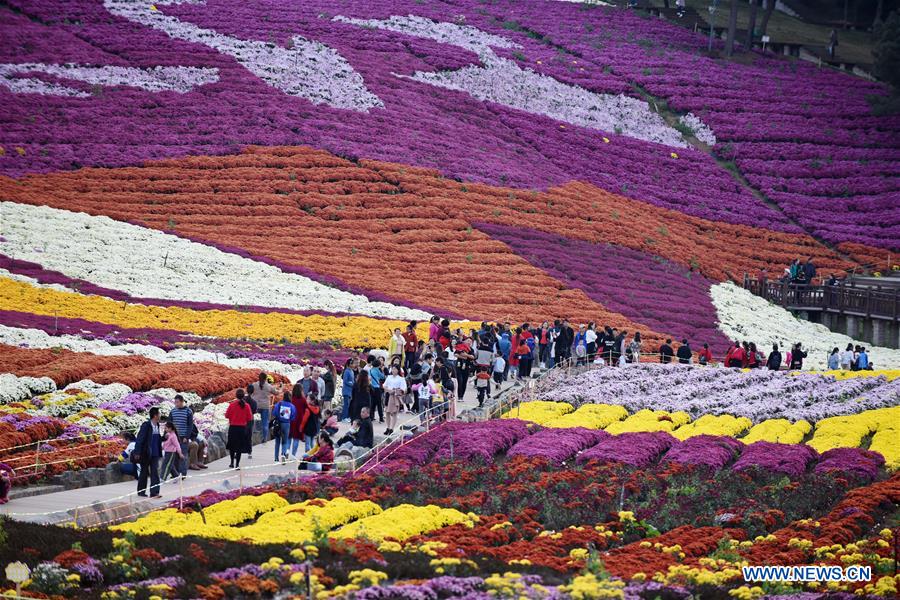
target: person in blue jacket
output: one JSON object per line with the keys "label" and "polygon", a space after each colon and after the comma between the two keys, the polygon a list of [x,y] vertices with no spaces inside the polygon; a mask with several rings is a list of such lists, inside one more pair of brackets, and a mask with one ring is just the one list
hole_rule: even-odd
{"label": "person in blue jacket", "polygon": [[147,484],[149,475],[150,483],[150,498],[160,498],[160,484],[158,468],[158,464],[162,454],[161,436],[159,430],[160,415],[158,406],[149,409],[149,418],[141,426],[135,444],[135,448],[132,454],[132,461],[140,465],[138,481],[138,496],[146,497],[148,489]]}
{"label": "person in blue jacket", "polygon": [[343,403],[341,411],[341,421],[345,421],[349,420],[350,414],[350,408],[356,377],[356,359],[350,357],[346,362],[342,374],[342,393]]}
{"label": "person in blue jacket", "polygon": [[503,331],[497,344],[500,356],[503,357],[506,362],[505,369],[503,375],[503,381],[508,380],[509,364],[508,358],[511,350],[511,343],[509,331]]}
{"label": "person in blue jacket", "polygon": [[284,392],[283,398],[273,408],[272,418],[274,431],[273,436],[275,440],[275,450],[274,452],[275,462],[281,461],[286,462],[289,445],[289,436],[291,423],[297,418],[297,411],[292,401],[291,392]]}

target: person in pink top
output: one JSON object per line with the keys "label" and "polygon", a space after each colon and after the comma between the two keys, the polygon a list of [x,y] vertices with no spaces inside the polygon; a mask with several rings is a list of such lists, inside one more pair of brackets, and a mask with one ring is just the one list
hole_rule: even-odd
{"label": "person in pink top", "polygon": [[162,444],[162,450],[164,454],[163,461],[163,466],[161,474],[161,480],[167,479],[171,470],[173,478],[181,473],[178,466],[183,458],[183,454],[174,422],[168,421],[165,426],[166,437]]}

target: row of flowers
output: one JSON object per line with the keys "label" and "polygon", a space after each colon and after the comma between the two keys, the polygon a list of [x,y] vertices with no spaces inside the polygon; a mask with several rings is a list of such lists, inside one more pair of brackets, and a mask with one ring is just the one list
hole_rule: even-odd
{"label": "row of flowers", "polygon": [[288,376],[292,365],[311,365],[322,366],[327,359],[336,365],[343,364],[355,350],[333,346],[325,342],[294,343],[283,341],[262,342],[251,340],[217,339],[187,334],[173,330],[148,328],[138,329],[123,328],[87,320],[32,314],[14,311],[0,311],[0,320],[4,324],[0,330],[0,340],[5,344],[31,347],[60,346],[73,350],[88,351],[97,354],[123,353],[144,355],[160,362],[215,362],[236,368],[254,368],[281,373]]}
{"label": "row of flowers", "polygon": [[683,266],[646,253],[610,244],[601,245],[518,226],[478,224],[479,230],[507,244],[519,255],[572,288],[581,289],[593,300],[657,331],[669,333],[678,339],[688,338],[698,346],[705,341],[716,354],[725,354],[729,341],[718,329],[709,290],[713,282]]}
{"label": "row of flowers", "polygon": [[339,497],[326,501],[315,499],[293,504],[272,492],[256,496],[242,496],[211,505],[200,512],[183,513],[171,508],[156,511],[133,522],[113,526],[111,530],[146,535],[164,533],[174,537],[198,536],[261,544],[287,544],[293,546],[302,546],[316,541],[317,536],[324,532],[333,540],[348,540],[363,538],[377,542],[387,540],[400,541],[451,525],[463,524],[471,528],[478,518],[475,514],[466,515],[456,510],[431,505],[419,506],[403,504],[385,509],[370,501],[355,502]]}
{"label": "row of flowers", "polygon": [[[0,310],[26,312],[42,315],[79,319],[85,318],[114,326],[134,329],[149,328],[180,331],[197,335],[225,338],[250,338],[259,340],[282,339],[295,343],[304,343],[310,341],[331,341],[347,347],[370,346],[386,346],[393,328],[406,326],[407,322],[384,320],[367,317],[335,317],[319,314],[307,316],[276,312],[262,313],[246,313],[239,310],[196,310],[178,307],[161,307],[138,304],[123,304],[106,298],[34,286],[7,278],[0,277]],[[463,327],[477,326],[476,323],[462,321],[459,325]],[[419,330],[427,336],[427,322]]]}
{"label": "row of flowers", "polygon": [[[206,397],[243,386],[256,380],[260,371],[248,369],[240,370],[213,363],[197,362],[171,363],[162,364],[141,356],[104,356],[83,352],[75,352],[60,348],[34,349],[0,345],[0,372],[29,377],[45,377],[53,380],[57,387],[61,388],[84,379],[89,379],[98,384],[120,384],[136,391],[146,391],[156,388],[168,388],[195,393],[202,397]],[[16,384],[11,384],[12,389],[21,389]]]}
{"label": "row of flowers", "polygon": [[[505,419],[523,419],[551,428],[558,428],[564,438],[573,424],[604,431],[613,435],[613,439],[605,439],[578,458],[583,459],[594,451],[601,457],[615,460],[619,453],[637,452],[641,459],[636,462],[620,460],[641,467],[651,462],[678,440],[689,440],[699,437],[729,438],[723,443],[734,449],[731,438],[737,438],[743,444],[765,443],[783,445],[806,443],[811,448],[822,453],[839,448],[858,449],[868,442],[868,449],[881,455],[891,471],[900,468],[900,450],[896,443],[900,418],[900,405],[864,411],[857,414],[826,418],[816,422],[814,426],[805,420],[792,424],[785,419],[770,419],[754,425],[748,418],[729,415],[704,415],[692,422],[689,413],[658,411],[643,409],[622,419],[626,413],[620,406],[604,405],[584,405],[575,412],[570,404],[543,401],[525,402],[503,415]],[[565,453],[569,446],[565,445],[555,449],[543,450],[549,458],[563,460],[574,455]],[[727,454],[720,454],[719,458],[727,462]],[[693,443],[684,447],[693,449]],[[646,450],[641,444],[650,444]]]}
{"label": "row of flowers", "polygon": [[[289,273],[299,269],[321,281],[377,291],[385,298],[403,298],[403,304],[429,306],[439,301],[441,311],[479,318],[507,314],[514,320],[542,320],[562,313],[576,319],[615,322],[633,331],[644,306],[630,312],[631,322],[566,287],[565,283],[515,255],[521,248],[498,243],[471,227],[478,223],[520,227],[526,223],[539,231],[595,243],[610,243],[658,257],[718,280],[766,267],[775,273],[796,256],[813,256],[820,269],[840,271],[854,266],[810,237],[713,222],[651,207],[585,184],[572,184],[543,193],[449,181],[435,172],[404,166],[363,161],[361,166],[336,159],[327,167],[313,166],[331,157],[310,149],[259,149],[236,156],[157,163],[112,176],[110,171],[87,170],[27,179],[15,186],[4,186],[4,196],[20,203],[80,211],[153,227],[235,254],[246,255]],[[409,270],[411,251],[425,263],[446,264],[445,283],[457,293],[439,296],[403,283],[420,275]],[[465,284],[477,278],[495,281],[494,296],[501,300],[488,303]],[[269,217],[264,233],[246,232],[241,225],[261,211]],[[224,211],[221,197],[214,190],[232,191],[234,198]],[[309,241],[301,247],[280,242],[295,235]],[[345,191],[304,189],[321,185],[346,185]],[[515,278],[519,286],[514,293],[501,282]],[[736,248],[728,242],[738,236],[749,241]],[[372,209],[382,216],[377,221],[368,217]],[[693,318],[694,327],[711,325]],[[528,298],[548,299],[535,306]],[[330,175],[335,183],[317,183]],[[654,307],[647,314],[650,321],[658,309]],[[637,305],[620,296],[620,303]],[[553,310],[545,308],[552,298]]]}
{"label": "row of flowers", "polygon": [[693,419],[705,415],[730,414],[747,418],[756,423],[770,419],[808,420],[813,421],[833,416],[851,414],[866,410],[893,406],[900,403],[900,380],[894,377],[894,371],[851,372],[867,375],[850,377],[827,372],[821,373],[770,371],[763,369],[742,370],[681,365],[638,364],[622,369],[596,369],[571,376],[562,371],[550,375],[538,384],[534,396],[553,402],[565,402],[577,407],[598,403],[621,405],[629,411],[637,411],[646,409],[688,413]]}
{"label": "row of flowers", "polygon": [[[22,151],[0,155],[0,169],[11,175],[71,167],[73,163],[110,167],[190,153],[223,154],[248,143],[285,144],[307,143],[342,154],[438,167],[448,176],[515,185],[529,190],[580,179],[617,191],[625,185],[629,196],[699,216],[748,224],[767,221],[775,229],[797,231],[787,219],[744,190],[707,154],[691,150],[682,153],[676,168],[667,161],[672,147],[632,137],[684,144],[642,100],[621,93],[633,94],[626,78],[606,74],[591,58],[600,53],[596,48],[570,58],[563,69],[543,59],[548,47],[520,32],[504,29],[470,6],[400,6],[388,1],[361,8],[352,4],[322,7],[281,3],[275,16],[261,14],[258,7],[229,3],[212,7],[202,4],[164,5],[153,11],[149,2],[83,6],[84,29],[50,52],[34,41],[65,31],[65,25],[45,26],[49,16],[72,10],[64,4],[51,0],[15,19],[16,33],[35,50],[17,55],[17,60],[48,64],[110,60],[107,55],[95,56],[94,45],[117,48],[116,59],[139,67],[156,66],[153,57],[165,57],[175,65],[218,69],[219,82],[201,86],[186,94],[161,94],[120,86],[83,98],[21,93],[11,98],[18,110],[33,111],[36,106],[57,117],[39,128],[26,122],[11,124],[8,135]],[[336,12],[363,20],[413,14],[407,21],[418,25],[426,16],[439,22],[404,28],[403,33],[322,17]],[[225,34],[235,22],[240,24],[244,39]],[[201,115],[207,129],[198,136],[194,115]],[[694,202],[695,197],[714,194],[716,201]],[[651,165],[645,170],[628,169],[629,164]],[[137,110],[149,103],[164,110]],[[115,125],[98,114],[116,115]],[[491,86],[484,85],[485,75],[494,75]],[[457,25],[460,15],[473,25]],[[178,117],[160,119],[162,112]],[[593,127],[604,127],[602,136]]]}
{"label": "row of flowers", "polygon": [[[544,428],[532,428],[515,417],[484,423],[445,425],[402,446],[386,451],[387,458],[373,470],[377,473],[388,473],[403,469],[415,469],[431,462],[476,458],[487,464],[503,453],[508,457],[543,458],[556,465],[564,465],[575,459],[580,464],[594,460],[645,468],[660,461],[705,466],[718,470],[730,465],[736,470],[756,468],[797,477],[811,469],[821,472],[839,470],[874,479],[885,463],[890,471],[900,468],[900,456],[891,441],[896,435],[897,409],[863,412],[858,419],[870,425],[863,433],[876,432],[868,451],[860,448],[861,440],[848,434],[844,437],[834,436],[834,428],[826,419],[807,445],[766,440],[757,435],[750,439],[734,439],[749,427],[749,421],[734,426],[735,418],[704,418],[669,431],[651,428],[641,431],[620,432],[610,426],[603,430],[586,427],[560,427],[555,424],[550,411],[545,411],[537,418],[550,416]],[[536,414],[526,406],[520,417],[529,420]]]}
{"label": "row of flowers", "polygon": [[146,299],[174,301],[169,305],[185,305],[192,308],[246,306],[260,312],[276,308],[315,312],[350,313],[397,319],[427,320],[429,313],[383,302],[371,302],[364,296],[352,294],[270,265],[159,231],[102,217],[39,206],[2,202],[0,206],[4,216],[3,240],[0,252],[24,261],[31,261],[71,279],[55,278],[58,282],[74,288],[75,282],[97,288],[90,293],[102,293],[115,299],[150,304]]}
{"label": "row of flowers", "polygon": [[[242,342],[210,339],[201,340],[194,336],[173,334],[171,339],[179,340],[168,351],[149,343],[147,339],[123,337],[113,334],[97,339],[86,338],[80,328],[73,328],[73,334],[59,335],[60,331],[53,330],[52,335],[42,330],[31,328],[26,329],[0,325],[0,343],[26,349],[63,349],[79,353],[88,353],[100,356],[142,357],[163,364],[189,363],[211,363],[232,369],[262,371],[281,375],[293,381],[300,378],[303,366],[310,363],[309,357],[298,353],[310,348],[313,352],[312,356],[318,355],[320,365],[324,355],[337,365],[339,359],[348,357],[351,351],[338,352],[326,344],[286,344],[282,354],[274,347],[271,354],[231,350],[242,346]],[[23,318],[29,322],[37,321],[52,330],[55,318]],[[212,351],[203,348],[191,348],[191,344],[184,341],[193,339],[195,344],[226,352]],[[251,349],[261,347],[262,342],[249,342],[245,344]],[[112,330],[117,331],[113,326],[105,326]],[[80,324],[91,324],[80,320]],[[239,354],[232,357],[227,354]],[[159,339],[153,336],[152,341]]]}
{"label": "row of flowers", "polygon": [[[514,22],[578,56],[584,68],[596,71],[604,70],[632,82],[678,111],[693,111],[716,133],[716,154],[735,163],[752,184],[781,206],[786,214],[806,229],[833,242],[854,241],[896,250],[897,233],[895,219],[884,217],[897,207],[890,206],[889,197],[898,190],[896,177],[885,176],[883,161],[896,163],[898,156],[890,141],[898,126],[888,118],[872,116],[867,97],[886,93],[882,85],[804,64],[754,56],[753,60],[739,65],[719,62],[706,55],[703,39],[662,21],[641,24],[637,18],[614,11],[594,11],[587,16],[562,5],[538,12],[506,2],[496,9],[503,19]],[[822,90],[839,86],[844,92],[841,106],[832,104]],[[842,174],[839,161],[853,161],[853,178]],[[793,101],[766,102],[759,90]],[[698,79],[698,71],[709,75]],[[847,216],[835,220],[835,213]]]}
{"label": "row of flowers", "polygon": [[[141,594],[175,597],[221,598],[244,595],[312,594],[317,598],[421,598],[448,597],[619,598],[634,600],[648,594],[682,599],[701,591],[754,600],[768,593],[851,592],[891,597],[897,590],[892,554],[895,531],[882,527],[900,492],[898,476],[857,487],[863,481],[845,473],[804,473],[786,485],[778,475],[759,471],[710,471],[694,463],[673,461],[630,472],[594,461],[563,470],[542,458],[518,456],[499,464],[462,459],[378,475],[324,476],[281,485],[185,499],[183,511],[168,507],[109,530],[52,529],[15,521],[4,524],[10,538],[0,557],[13,552],[33,566],[25,594],[100,595],[110,600]],[[753,587],[742,580],[740,568],[748,564],[871,566],[874,574],[871,582],[837,582],[819,588],[816,583]]]}

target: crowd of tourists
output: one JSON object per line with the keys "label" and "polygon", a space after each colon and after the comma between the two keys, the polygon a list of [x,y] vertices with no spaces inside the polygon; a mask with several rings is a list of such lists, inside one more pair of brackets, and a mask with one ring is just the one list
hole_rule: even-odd
{"label": "crowd of tourists", "polygon": [[[337,453],[361,454],[374,446],[373,419],[385,424],[385,436],[396,433],[400,413],[417,415],[420,422],[436,423],[456,417],[457,404],[472,386],[480,408],[493,392],[510,379],[528,379],[538,372],[559,365],[597,365],[618,368],[648,360],[670,363],[709,365],[719,363],[732,368],[802,369],[807,353],[799,342],[783,353],[776,343],[767,355],[754,342],[734,341],[720,361],[705,342],[696,353],[686,338],[677,345],[669,338],[652,353],[644,353],[641,334],[590,323],[574,326],[564,319],[533,326],[528,323],[513,327],[510,323],[481,324],[480,329],[451,328],[449,320],[432,317],[427,340],[418,338],[416,321],[392,331],[387,348],[365,349],[346,360],[340,371],[327,359],[322,369],[304,368],[302,378],[290,386],[263,372],[257,382],[237,390],[224,415],[229,424],[227,442],[231,468],[239,468],[243,454],[253,459],[254,432],[262,443],[274,439],[274,462],[297,461],[300,469],[328,472]],[[159,482],[169,477],[185,477],[187,470],[204,468],[202,438],[193,422],[193,413],[177,395],[174,409],[162,423],[155,408],[137,434],[130,457],[136,471],[140,493],[146,495],[149,478],[151,496],[159,495]],[[850,345],[842,352],[836,347],[828,358],[829,368],[851,370],[873,368],[865,347]],[[349,432],[336,439],[340,422],[349,423]]]}

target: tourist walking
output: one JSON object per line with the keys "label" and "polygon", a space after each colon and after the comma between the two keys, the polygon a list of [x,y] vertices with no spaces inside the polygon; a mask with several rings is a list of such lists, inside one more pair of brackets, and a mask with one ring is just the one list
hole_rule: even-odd
{"label": "tourist walking", "polygon": [[827,365],[829,370],[839,370],[841,363],[841,355],[840,351],[838,347],[834,347],[827,360]]}
{"label": "tourist walking", "polygon": [[803,365],[803,359],[807,358],[807,353],[802,350],[802,343],[797,342],[791,351],[790,370],[801,370]]}
{"label": "tourist walking", "polygon": [[752,369],[759,368],[761,365],[761,361],[760,356],[758,352],[756,344],[753,342],[749,342],[746,353],[746,367]]}
{"label": "tourist walking", "polygon": [[767,359],[766,365],[767,369],[773,371],[779,371],[782,363],[782,356],[779,350],[778,344],[773,344],[773,348]]}
{"label": "tourist walking", "polygon": [[356,359],[351,357],[345,362],[342,374],[342,396],[341,421],[346,421],[350,419],[350,414],[353,392],[355,386],[356,376]]}
{"label": "tourist walking", "polygon": [[456,357],[456,397],[462,402],[468,387],[468,381],[474,370],[475,352],[473,346],[473,339],[467,338],[458,343],[454,349]]}
{"label": "tourist walking", "polygon": [[392,365],[390,373],[383,384],[384,392],[387,396],[387,401],[385,409],[386,415],[386,426],[385,435],[391,435],[397,426],[397,416],[400,411],[402,406],[403,398],[407,391],[407,386],[406,379],[400,375],[400,368],[396,365]]}
{"label": "tourist walking", "polygon": [[549,364],[551,336],[551,329],[548,322],[544,321],[541,326],[539,334],[538,353],[538,358],[541,369],[549,368],[551,365]]}
{"label": "tourist walking", "polygon": [[298,449],[305,438],[303,427],[308,411],[308,406],[307,397],[304,393],[302,380],[294,384],[291,394],[291,402],[295,409],[295,419],[290,423],[289,436],[289,442],[292,458],[296,458]]}
{"label": "tourist walking", "polygon": [[300,428],[303,433],[304,439],[305,451],[309,452],[315,444],[317,437],[320,432],[320,419],[321,409],[317,396],[313,395],[307,399],[307,408],[306,412],[301,420]]}
{"label": "tourist walking", "polygon": [[844,352],[841,353],[840,364],[841,362],[841,369],[847,371],[851,370],[854,360],[855,356],[853,344],[849,343],[846,348]]}
{"label": "tourist walking", "polygon": [[642,350],[641,346],[642,346],[641,336],[640,332],[635,332],[634,336],[628,348],[629,353],[630,357],[630,362],[639,364]]}
{"label": "tourist walking", "polygon": [[371,390],[369,373],[364,370],[360,370],[356,377],[352,390],[352,395],[350,403],[350,416],[351,420],[359,420],[362,409],[371,407]]}
{"label": "tourist walking", "polygon": [[[245,401],[249,404],[251,412],[251,418],[246,427],[247,437],[248,460],[252,460],[253,438],[254,424],[255,426],[254,415],[258,414],[258,408],[256,402],[253,398],[253,393],[255,389],[255,384],[248,384],[245,395]],[[262,424],[263,430],[267,430],[268,426],[267,422]]]}
{"label": "tourist walking", "polygon": [[[160,498],[160,484],[158,467],[160,458],[162,454],[162,447],[159,426],[160,416],[158,407],[150,407],[148,420],[141,424],[135,443],[135,449],[132,455],[132,461],[140,465],[137,487],[138,491],[138,496],[147,497],[149,491],[150,498]],[[148,477],[150,485],[148,489]]]}
{"label": "tourist walking", "polygon": [[[230,455],[230,468],[238,468],[240,463],[241,455],[250,451],[250,442],[246,433],[248,425],[252,423],[253,416],[248,402],[246,402],[244,390],[238,389],[236,393],[236,400],[232,401],[226,410],[225,417],[229,421],[229,426],[226,447]],[[268,429],[268,423],[264,423],[264,429]]]}
{"label": "tourist walking", "polygon": [[402,361],[402,357],[405,341],[401,332],[400,328],[395,328],[392,333],[389,343],[388,351],[389,357],[389,361],[393,362],[394,358],[399,357]]}
{"label": "tourist walking", "polygon": [[595,327],[595,323],[593,321],[588,323],[585,333],[586,353],[587,351],[586,362],[591,364],[595,359],[598,347],[597,345],[598,337]]}
{"label": "tourist walking", "polygon": [[383,391],[382,386],[383,382],[386,377],[384,370],[384,359],[378,358],[373,364],[369,370],[371,404],[370,408],[373,418],[377,410],[379,422],[384,423]]}
{"label": "tourist walking", "polygon": [[268,376],[265,372],[261,372],[258,377],[258,381],[253,393],[253,399],[256,403],[257,409],[261,417],[262,437],[262,442],[265,443],[268,439],[268,425],[270,416],[273,397],[277,392],[275,388],[268,382]]}
{"label": "tourist walking", "polygon": [[296,410],[291,400],[291,394],[288,392],[284,392],[282,399],[272,408],[272,433],[275,441],[274,452],[274,458],[275,462],[281,461],[286,462],[289,448],[289,439],[291,424],[297,417]]}
{"label": "tourist walking", "polygon": [[408,373],[416,362],[416,353],[418,349],[418,339],[415,331],[416,321],[411,321],[406,330],[402,335],[404,339],[404,356],[405,362],[404,367]]}
{"label": "tourist walking", "polygon": [[174,424],[177,440],[180,445],[180,451],[177,455],[179,460],[174,465],[183,477],[187,476],[188,464],[188,456],[191,438],[193,437],[194,423],[194,415],[192,409],[186,406],[182,394],[176,394],[174,398],[175,407],[169,413],[168,421]]}
{"label": "tourist walking", "polygon": [[678,349],[676,355],[680,364],[690,364],[692,361],[693,354],[686,338],[681,340],[681,345]]}
{"label": "tourist walking", "polygon": [[162,467],[160,473],[160,478],[164,481],[172,477],[182,476],[180,468],[181,463],[184,458],[178,434],[175,426],[172,421],[167,421],[165,425],[165,437],[162,443],[161,448],[163,455]]}
{"label": "tourist walking", "polygon": [[702,348],[698,353],[698,364],[705,366],[713,363],[713,357],[709,347],[708,343],[704,343]]}
{"label": "tourist walking", "polygon": [[337,374],[335,364],[329,359],[325,359],[324,364],[325,370],[321,377],[322,381],[322,392],[320,398],[322,411],[330,411],[336,390]]}
{"label": "tourist walking", "polygon": [[659,360],[661,364],[670,364],[674,355],[674,352],[671,346],[672,340],[667,338],[664,344],[660,345],[659,350]]}

